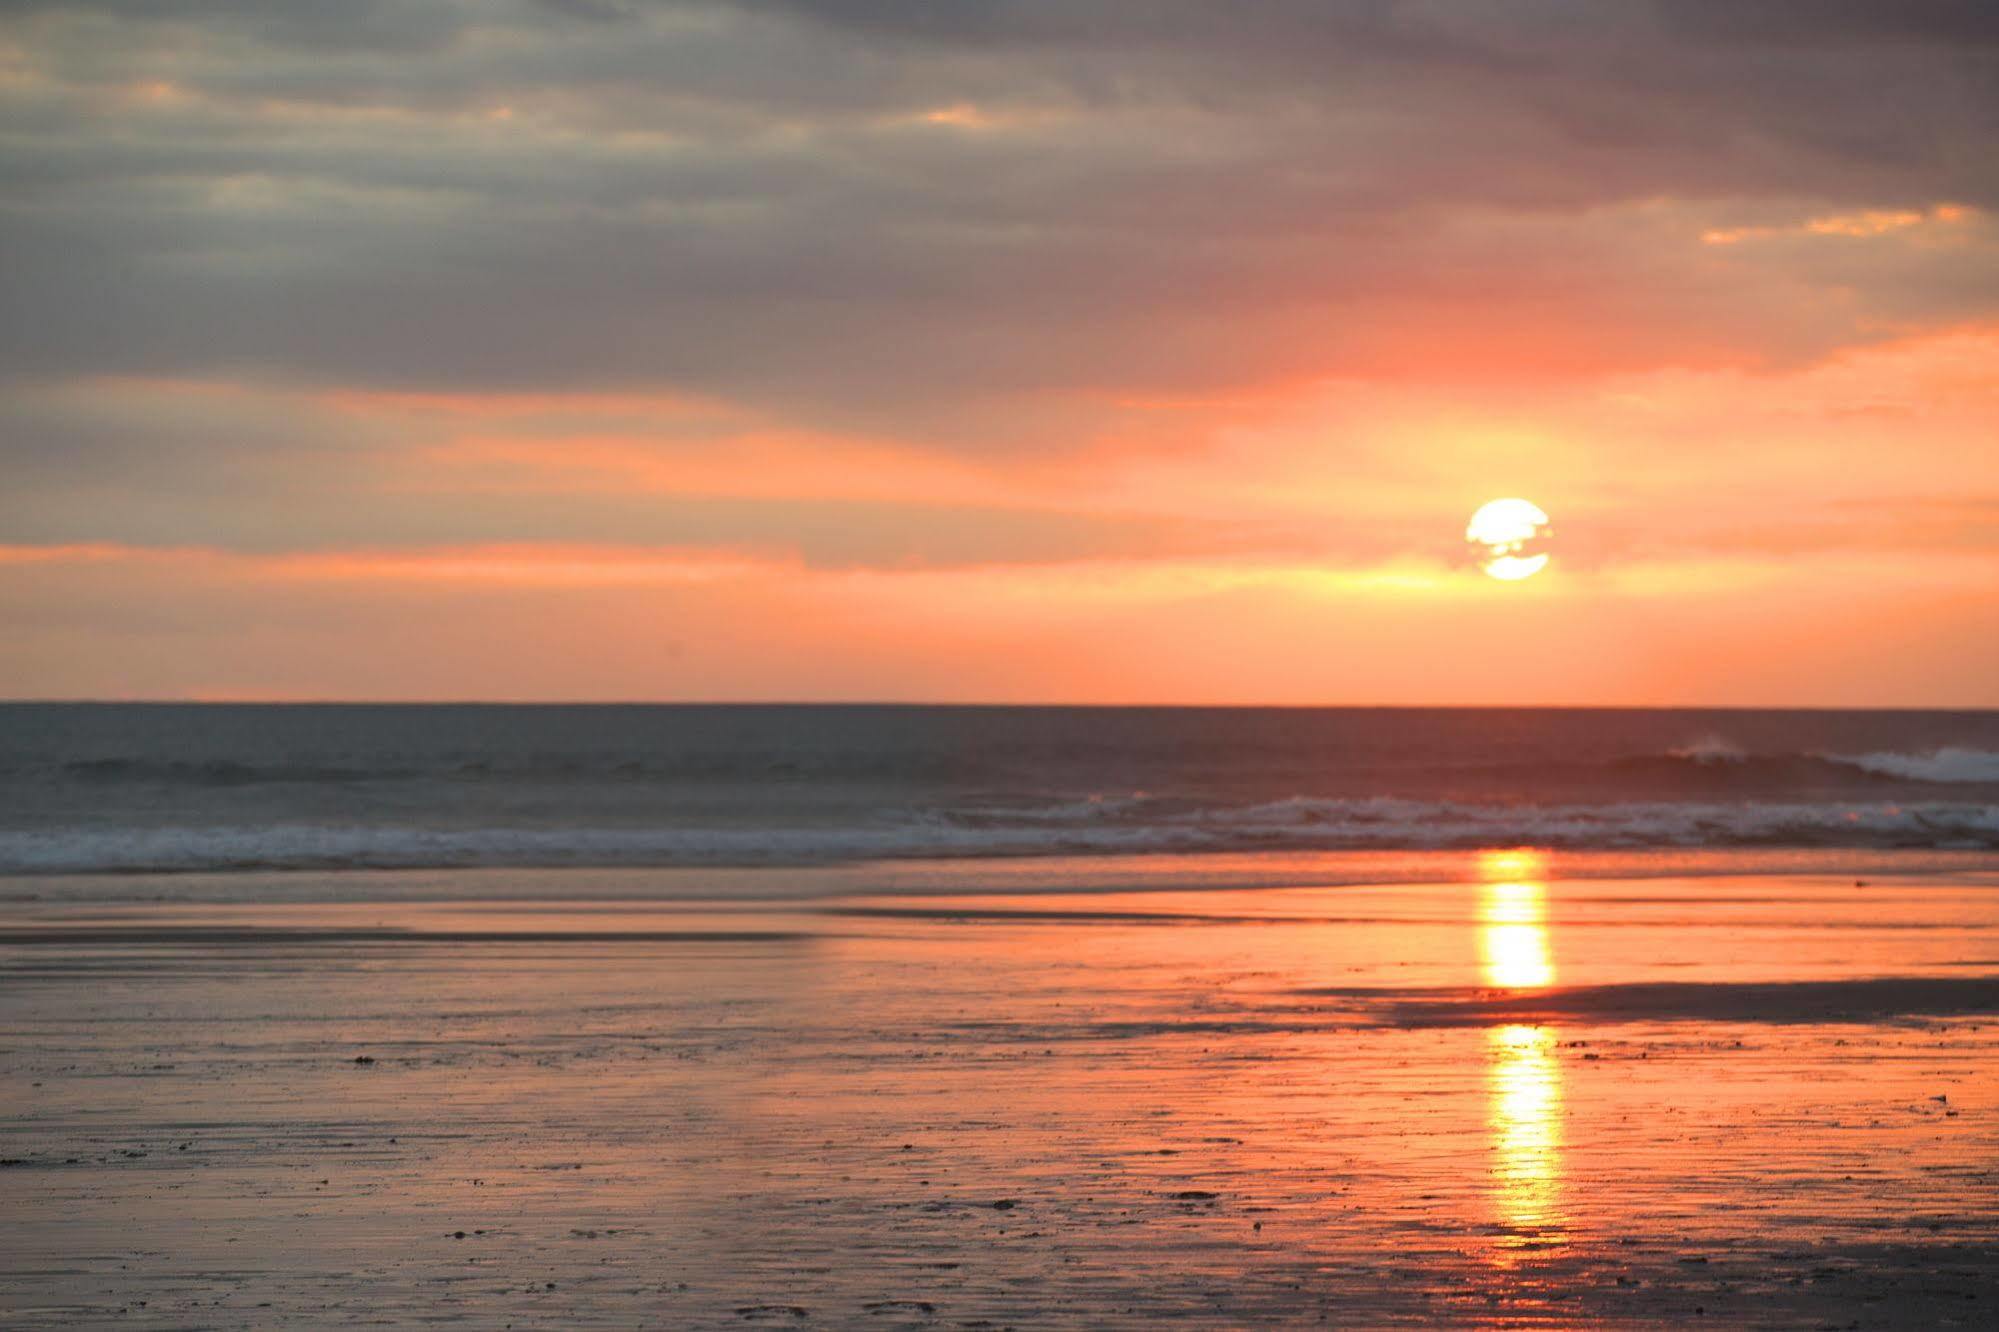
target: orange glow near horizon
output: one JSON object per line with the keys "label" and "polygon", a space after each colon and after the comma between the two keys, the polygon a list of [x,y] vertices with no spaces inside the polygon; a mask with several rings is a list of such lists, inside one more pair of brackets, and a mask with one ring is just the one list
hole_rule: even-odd
{"label": "orange glow near horizon", "polygon": [[715,550],[636,550],[582,546],[555,549],[498,545],[434,551],[401,552],[391,551],[330,552],[284,556],[265,564],[272,577],[332,582],[371,581],[460,582],[492,583],[517,587],[619,587],[714,581],[739,577],[768,568],[772,561]]}
{"label": "orange glow near horizon", "polygon": [[[281,506],[170,504],[93,487],[43,499],[0,554],[0,590],[45,646],[17,649],[3,688],[23,696],[769,699],[1149,703],[1993,705],[1990,619],[1999,563],[1987,499],[1999,481],[1984,441],[1999,400],[1999,329],[1976,327],[1885,343],[1777,375],[1681,368],[1615,380],[1586,395],[1534,386],[1425,395],[1388,380],[1273,383],[1177,411],[1142,411],[1081,392],[1032,428],[1055,431],[1087,418],[1075,448],[935,446],[885,430],[804,428],[743,405],[650,392],[405,392],[111,376],[22,390],[35,412],[131,439],[168,424],[210,439],[303,438],[312,467]],[[1560,561],[1528,548],[1466,561],[1463,514],[1516,487],[1563,517]],[[129,650],[119,608],[170,601],[211,628]],[[1728,436],[1762,441],[1730,453],[1726,488],[1705,484],[1687,460]],[[386,637],[413,644],[392,676],[364,645]],[[1380,463],[1359,470],[1323,446],[1337,436]],[[1933,443],[1919,468],[1899,443],[1913,428]],[[535,640],[501,660],[486,648],[497,636]],[[1467,653],[1466,643],[1514,645],[1507,654]],[[1585,441],[1631,440],[1615,457]]]}

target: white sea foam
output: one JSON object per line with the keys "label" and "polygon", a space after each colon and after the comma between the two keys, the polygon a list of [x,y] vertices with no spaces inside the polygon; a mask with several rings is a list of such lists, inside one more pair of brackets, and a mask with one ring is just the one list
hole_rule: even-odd
{"label": "white sea foam", "polygon": [[1746,847],[1750,846],[1999,849],[1999,806],[1976,804],[1868,804],[1648,803],[1542,806],[1467,805],[1380,798],[1353,800],[1298,798],[1230,808],[1180,809],[1148,819],[1135,817],[1128,802],[1098,801],[1095,822],[1070,805],[1049,810],[1045,821],[1021,811],[941,810],[922,816],[840,826],[430,829],[390,826],[313,826],[104,827],[0,831],[0,874],[143,873],[277,869],[292,870],[743,865],[944,857],[1235,851],[1267,849],[1441,849],[1529,844],[1575,849]]}
{"label": "white sea foam", "polygon": [[1740,763],[1748,757],[1748,753],[1739,745],[1717,734],[1708,733],[1686,744],[1667,751],[1672,757],[1707,765],[1722,763]]}
{"label": "white sea foam", "polygon": [[1874,753],[1851,756],[1832,756],[1836,760],[1868,771],[1910,780],[1951,783],[1999,783],[1999,753],[1966,748],[1946,747],[1926,753]]}

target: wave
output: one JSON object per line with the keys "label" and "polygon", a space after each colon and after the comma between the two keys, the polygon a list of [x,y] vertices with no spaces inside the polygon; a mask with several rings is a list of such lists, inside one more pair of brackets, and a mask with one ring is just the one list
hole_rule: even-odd
{"label": "wave", "polygon": [[1749,758],[1747,751],[1726,738],[1715,734],[1709,733],[1685,745],[1673,748],[1667,752],[1667,757],[1688,761],[1702,765],[1711,765],[1719,763],[1737,763]]}
{"label": "wave", "polygon": [[1041,809],[975,807],[943,808],[881,822],[810,827],[424,828],[394,825],[124,826],[0,830],[0,874],[159,873],[207,871],[747,865],[932,858],[1298,850],[1443,850],[1531,845],[1562,849],[1717,848],[1761,847],[1962,850],[1999,850],[1999,806],[1972,804],[1633,803],[1605,805],[1496,806],[1387,799],[1338,800],[1302,796],[1239,807],[1149,808],[1145,798],[1058,803]]}
{"label": "wave", "polygon": [[1890,752],[1866,754],[1848,757],[1834,757],[1831,761],[1852,766],[1868,772],[1906,780],[1934,783],[1999,783],[1999,753],[1965,748],[1946,747],[1925,753],[1911,754]]}
{"label": "wave", "polygon": [[1237,806],[1193,805],[1181,798],[1134,797],[1065,802],[1037,810],[972,806],[933,812],[931,822],[990,834],[1039,833],[1053,842],[1149,835],[1182,850],[1185,843],[1211,841],[1218,850],[1263,845],[1285,848],[1454,849],[1528,844],[1572,848],[1799,846],[1958,849],[1999,848],[1999,805],[1964,803],[1798,803],[1660,801],[1558,805],[1439,802],[1380,797],[1349,799],[1297,796]]}
{"label": "wave", "polygon": [[[942,791],[1014,789],[1025,803],[1117,789],[1253,795],[1308,790],[1331,797],[1381,795],[1415,799],[1510,799],[1575,802],[1729,795],[1781,800],[1847,792],[1885,796],[1901,786],[1984,785],[1999,788],[1999,753],[1969,748],[1858,753],[1752,752],[1714,734],[1663,751],[1597,758],[1499,756],[1460,761],[1431,755],[1353,760],[1307,754],[1172,752],[953,753],[913,750],[726,751],[343,755],[291,761],[106,756],[36,766],[0,765],[0,779],[102,790],[378,787],[455,789],[731,786],[814,788],[868,787]],[[1099,802],[1121,802],[1125,796],[1093,796]]]}
{"label": "wave", "polygon": [[1728,791],[1751,790],[1808,793],[1842,789],[1879,790],[1902,786],[1981,784],[1999,786],[1999,753],[1949,747],[1925,753],[1884,752],[1850,755],[1805,752],[1762,754],[1745,751],[1721,740],[1709,739],[1659,755],[1622,758],[1603,766],[1600,775],[1611,782],[1665,789]]}

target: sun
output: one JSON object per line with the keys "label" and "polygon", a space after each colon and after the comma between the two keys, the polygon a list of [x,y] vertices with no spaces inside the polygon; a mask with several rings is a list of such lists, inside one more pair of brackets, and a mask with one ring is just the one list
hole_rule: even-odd
{"label": "sun", "polygon": [[1550,554],[1533,548],[1546,543],[1549,516],[1535,504],[1520,498],[1501,498],[1486,503],[1472,515],[1465,536],[1485,574],[1502,581],[1519,581],[1532,576],[1548,566]]}

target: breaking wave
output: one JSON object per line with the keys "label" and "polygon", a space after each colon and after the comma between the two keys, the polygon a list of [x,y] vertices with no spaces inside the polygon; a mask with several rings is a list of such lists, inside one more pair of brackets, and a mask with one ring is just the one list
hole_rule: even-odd
{"label": "breaking wave", "polygon": [[1279,753],[1219,756],[1195,753],[1107,755],[1025,751],[1001,756],[934,752],[689,752],[639,755],[619,754],[431,755],[318,762],[251,762],[233,759],[171,760],[133,756],[94,757],[40,767],[0,766],[0,777],[81,788],[194,790],[266,787],[632,787],[724,783],[758,786],[862,783],[886,787],[911,786],[1058,789],[1074,779],[1105,787],[1211,790],[1257,776],[1284,774],[1337,795],[1382,794],[1421,799],[1518,792],[1531,799],[1635,799],[1707,790],[1720,794],[1811,795],[1835,788],[1882,791],[1894,785],[1999,785],[1999,752],[1968,748],[1860,753],[1751,752],[1718,735],[1658,752],[1575,760],[1552,755],[1529,762],[1440,759],[1342,767]]}
{"label": "breaking wave", "polygon": [[1850,765],[1867,772],[1912,781],[1939,783],[1999,783],[1999,753],[1964,748],[1946,747],[1924,754],[1880,753],[1834,758],[1833,762]]}
{"label": "breaking wave", "polygon": [[0,831],[0,874],[161,873],[200,871],[744,865],[925,858],[1294,850],[1441,850],[1527,844],[1568,849],[1783,847],[1960,850],[1999,850],[1999,806],[1945,803],[1856,805],[1668,802],[1606,805],[1483,806],[1378,798],[1343,800],[1301,797],[1236,807],[1197,807],[1136,797],[1046,805],[939,809],[891,820],[837,826],[433,829],[402,826],[311,826],[106,827]]}

